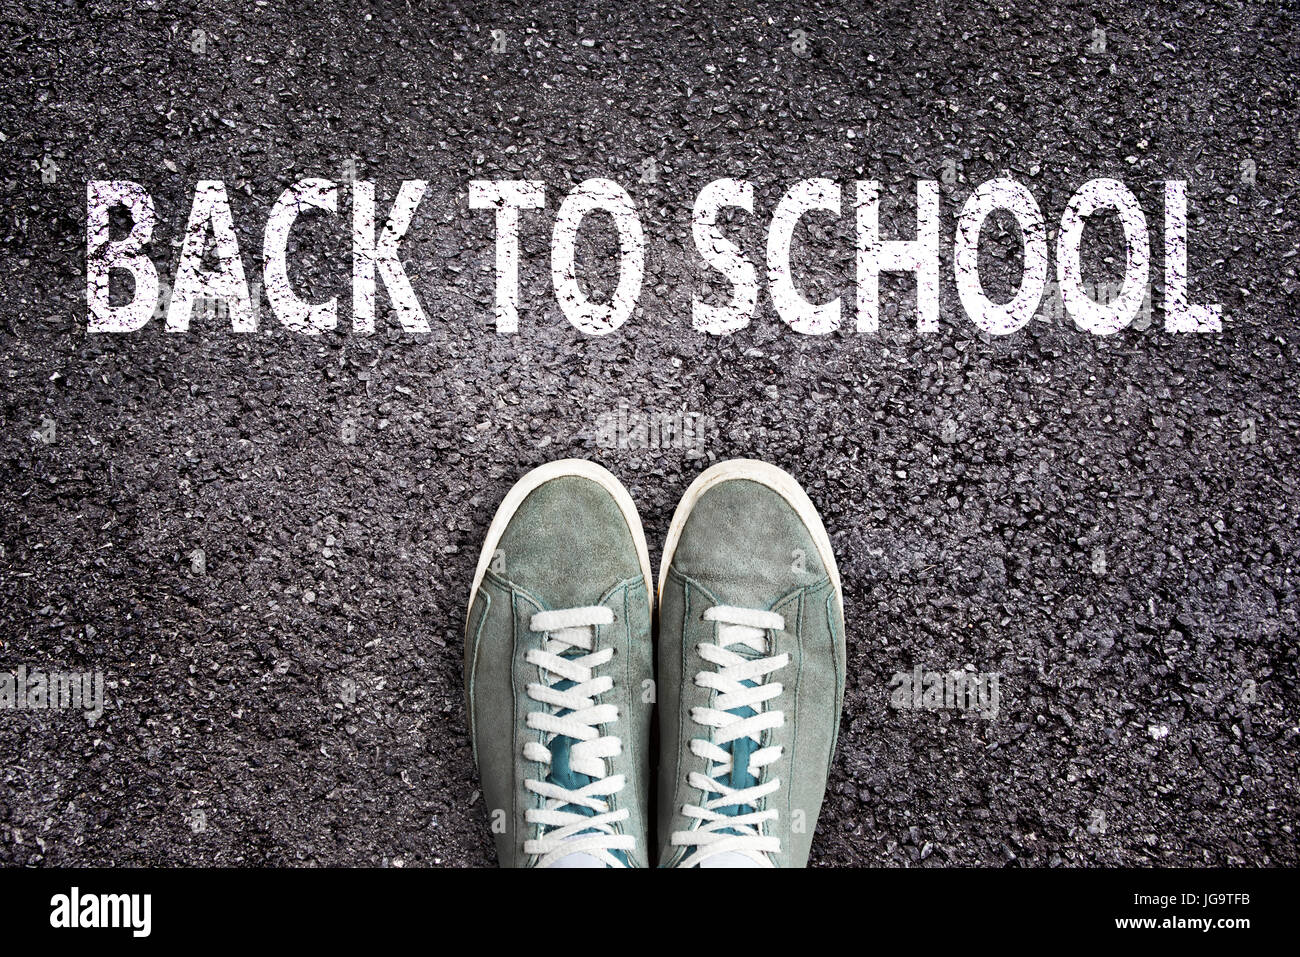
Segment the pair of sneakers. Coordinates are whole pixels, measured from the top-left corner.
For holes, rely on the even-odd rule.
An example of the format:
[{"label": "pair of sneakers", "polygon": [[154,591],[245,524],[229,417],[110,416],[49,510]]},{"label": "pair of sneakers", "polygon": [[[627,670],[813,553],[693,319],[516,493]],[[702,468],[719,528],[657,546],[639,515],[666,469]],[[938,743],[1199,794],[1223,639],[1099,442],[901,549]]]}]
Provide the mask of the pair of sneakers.
[{"label": "pair of sneakers", "polygon": [[[518,867],[736,867],[805,866],[836,741],[844,688],[845,654],[841,586],[829,539],[811,501],[791,475],[762,461],[736,459],[709,467],[688,489],[675,512],[664,544],[656,597],[645,536],[632,498],[616,477],[594,463],[570,458],[532,470],[508,492],[489,529],[474,577],[466,623],[465,674],[472,745],[501,865]],[[651,821],[651,729],[656,707],[659,744],[656,820]],[[657,603],[657,673],[652,627]]]}]

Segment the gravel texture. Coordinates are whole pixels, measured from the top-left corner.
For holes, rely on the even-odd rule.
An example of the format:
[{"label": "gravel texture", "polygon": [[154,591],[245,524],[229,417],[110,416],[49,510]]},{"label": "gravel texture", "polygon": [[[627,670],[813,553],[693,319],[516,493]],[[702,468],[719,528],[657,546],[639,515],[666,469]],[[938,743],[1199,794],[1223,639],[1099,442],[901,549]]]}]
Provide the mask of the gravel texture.
[{"label": "gravel texture", "polygon": [[[1293,865],[1297,863],[1297,275],[1297,9],[1293,3],[953,3],[685,5],[630,2],[613,11],[586,1],[534,7],[472,2],[426,11],[400,4],[76,3],[0,3],[0,262],[0,668],[102,669],[109,707],[96,724],[73,712],[0,712],[0,862],[11,864],[489,865],[494,858],[466,732],[461,673],[462,615],[479,543],[498,500],[526,469],[559,456],[593,456],[621,477],[639,504],[652,544],[661,541],[679,494],[708,462],[741,455],[773,460],[803,481],[832,534],[845,584],[849,664],[844,720],[812,857],[815,865]],[[402,178],[430,181],[402,253],[432,331],[402,333],[381,294],[377,333],[301,336],[283,329],[262,302],[260,332],[237,336],[216,317],[196,318],[189,333],[85,334],[86,180],[125,177],[147,185],[159,210],[151,255],[169,275],[197,179],[226,182],[249,275],[258,277],[265,216],[280,191],[301,176],[348,177],[375,181],[383,217]],[[693,250],[690,214],[698,190],[721,175],[755,180],[757,215],[733,211],[726,228],[757,263],[781,191],[803,177],[881,181],[885,237],[912,236],[916,179],[942,181],[942,329],[916,335],[914,282],[884,281],[881,335],[797,336],[779,322],[765,291],[751,326],[721,339],[691,331],[691,297],[728,288]],[[1102,339],[1050,315],[1013,335],[989,340],[960,311],[951,266],[955,218],[975,185],[1002,174],[1026,184],[1044,211],[1052,239],[1069,195],[1092,176],[1116,176],[1138,194],[1152,229],[1154,306],[1149,327]],[[646,280],[634,318],[612,336],[583,337],[564,320],[550,283],[550,226],[562,195],[587,177],[612,177],[633,194],[649,239]],[[524,214],[520,333],[493,333],[493,217],[466,203],[473,178],[544,179],[548,209]],[[1191,182],[1191,297],[1224,305],[1222,335],[1163,332],[1162,180]],[[1001,673],[997,716],[891,709],[890,676],[917,666]],[[808,216],[795,244],[795,269],[810,298],[852,297],[853,217]],[[294,231],[292,280],[304,294],[350,302],[347,220],[318,215]],[[600,448],[597,423],[625,403],[630,411],[701,413],[711,424],[702,450]],[[984,287],[1009,296],[1019,278],[1018,232],[1000,219],[984,227]],[[606,294],[615,280],[613,230],[594,218],[579,246],[585,284]],[[1116,220],[1088,231],[1085,273],[1100,282],[1123,270]]]}]

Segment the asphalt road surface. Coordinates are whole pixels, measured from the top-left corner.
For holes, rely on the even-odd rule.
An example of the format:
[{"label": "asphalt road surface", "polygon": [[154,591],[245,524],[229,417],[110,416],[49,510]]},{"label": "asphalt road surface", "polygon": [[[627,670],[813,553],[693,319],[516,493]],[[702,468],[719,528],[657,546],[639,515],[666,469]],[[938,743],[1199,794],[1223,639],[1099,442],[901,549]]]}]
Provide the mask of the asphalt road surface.
[{"label": "asphalt road surface", "polygon": [[[1084,4],[714,4],[708,14],[635,1],[608,12],[585,0],[536,8],[472,2],[432,11],[385,3],[346,13],[329,4],[0,3],[0,262],[0,667],[102,672],[108,705],[96,723],[74,711],[0,710],[0,862],[11,864],[488,865],[495,858],[467,738],[461,673],[462,621],[478,544],[505,489],[528,468],[560,456],[590,456],[616,472],[636,498],[652,543],[661,541],[680,493],[709,462],[742,455],[774,461],[801,479],[830,529],[845,582],[849,665],[844,721],[811,857],[817,866],[1297,864],[1297,263],[1297,7],[1276,3]],[[259,332],[235,335],[219,315],[195,319],[189,333],[86,334],[86,181],[133,178],[151,191],[159,220],[149,254],[169,277],[197,180],[225,181],[249,277],[259,276],[266,214],[282,190],[302,176],[375,182],[383,212],[404,178],[430,182],[401,252],[432,330],[405,334],[381,292],[377,332],[290,333],[262,305]],[[723,338],[691,330],[691,298],[729,290],[694,252],[690,207],[703,185],[724,175],[756,182],[755,216],[734,210],[726,228],[757,263],[779,195],[803,177],[881,181],[883,234],[913,236],[917,179],[941,181],[943,278],[940,331],[916,334],[914,282],[883,280],[881,332],[798,336],[780,322],[765,289],[750,326]],[[1094,176],[1118,177],[1137,194],[1153,231],[1150,322],[1103,339],[1047,312],[1012,336],[983,336],[962,311],[952,276],[952,227],[975,186],[1001,174],[1025,184],[1055,230],[1071,193]],[[567,323],[550,284],[550,227],[561,197],[589,177],[614,178],[632,193],[648,238],[645,281],[634,317],[613,335],[589,338]],[[470,179],[542,179],[548,208],[523,216],[520,331],[494,333],[493,215],[467,206]],[[1163,331],[1162,181],[1189,181],[1191,298],[1224,307],[1221,335]],[[810,299],[853,298],[853,217],[812,214],[796,234],[793,269]],[[351,303],[347,221],[317,214],[293,233],[291,278],[303,296]],[[997,714],[891,708],[890,680],[917,667],[999,675]],[[626,414],[697,413],[708,427],[698,447],[603,448],[599,427]],[[1020,273],[1018,230],[997,218],[984,228],[980,272],[989,295],[1011,295]],[[614,230],[596,216],[578,245],[584,288],[607,297],[616,277]],[[1111,216],[1084,239],[1085,277],[1110,282],[1123,273],[1122,232]]]}]

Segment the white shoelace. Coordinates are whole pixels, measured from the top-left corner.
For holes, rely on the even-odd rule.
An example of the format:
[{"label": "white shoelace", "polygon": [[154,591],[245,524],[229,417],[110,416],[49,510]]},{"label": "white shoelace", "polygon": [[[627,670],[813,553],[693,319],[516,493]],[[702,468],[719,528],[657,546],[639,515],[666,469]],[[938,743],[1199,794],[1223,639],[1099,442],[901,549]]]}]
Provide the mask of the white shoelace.
[{"label": "white shoelace", "polygon": [[[614,722],[619,717],[616,705],[598,703],[599,697],[613,687],[612,677],[595,675],[598,668],[609,663],[614,653],[612,646],[593,652],[596,627],[613,623],[613,612],[607,607],[593,606],[536,613],[530,620],[530,631],[546,634],[541,648],[528,650],[524,660],[540,669],[542,680],[528,684],[527,697],[546,707],[529,711],[526,727],[543,733],[546,744],[531,740],[524,744],[523,758],[544,765],[539,778],[524,780],[526,789],[545,798],[544,808],[526,810],[525,822],[543,828],[538,837],[524,841],[524,853],[538,856],[538,867],[550,867],[573,855],[586,855],[602,866],[621,867],[627,866],[613,852],[634,850],[635,837],[617,833],[615,825],[630,816],[627,807],[611,812],[608,798],[624,789],[623,775],[607,776],[606,759],[622,754],[620,737],[600,733],[599,726]],[[560,734],[574,740],[569,749],[569,769],[593,780],[574,790],[548,781],[553,756],[549,746]],[[556,686],[566,680],[573,683],[563,690]],[[592,814],[579,813],[575,808],[587,808]],[[587,653],[573,656],[574,650]]]},{"label": "white shoelace", "polygon": [[[759,747],[764,731],[784,726],[784,711],[764,706],[782,694],[782,685],[765,679],[789,663],[788,653],[769,657],[768,632],[784,629],[783,617],[773,612],[717,605],[704,611],[703,619],[717,623],[716,643],[704,642],[697,647],[701,658],[716,669],[697,672],[694,684],[717,692],[711,707],[692,707],[691,721],[710,729],[709,737],[691,740],[690,752],[706,761],[710,773],[690,772],[687,783],[704,794],[701,805],[684,804],[682,814],[699,822],[693,829],[674,832],[671,844],[695,848],[682,860],[682,867],[700,866],[722,854],[731,860],[743,857],[751,866],[774,867],[768,854],[780,852],[780,837],[766,834],[766,825],[779,817],[777,809],[757,810],[758,802],[781,787],[778,779],[761,781],[761,769],[779,759],[783,749],[779,746]],[[743,767],[734,767],[733,749],[724,747],[746,737],[756,746]],[[737,788],[722,779],[735,780],[737,775],[759,781],[751,787]],[[748,805],[753,811],[725,814],[720,809]],[[747,657],[732,649],[738,645],[764,657]],[[749,718],[733,713],[744,709],[755,711]]]}]

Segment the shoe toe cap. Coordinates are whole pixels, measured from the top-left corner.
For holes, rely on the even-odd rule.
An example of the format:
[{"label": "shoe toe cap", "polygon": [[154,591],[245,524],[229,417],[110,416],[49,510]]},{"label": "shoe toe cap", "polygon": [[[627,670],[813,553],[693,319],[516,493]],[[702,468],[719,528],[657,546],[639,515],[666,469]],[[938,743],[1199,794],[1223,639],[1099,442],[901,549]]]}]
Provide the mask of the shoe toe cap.
[{"label": "shoe toe cap", "polygon": [[672,569],[711,590],[722,603],[762,608],[797,588],[815,584],[828,576],[813,536],[793,506],[778,491],[749,479],[732,479],[708,488],[694,504],[684,525],[671,560]]},{"label": "shoe toe cap", "polygon": [[491,567],[496,575],[535,595],[552,608],[575,607],[598,603],[604,594],[619,583],[642,576],[635,540],[624,514],[610,492],[596,482],[581,476],[564,476],[550,480],[532,491],[512,516],[500,540],[497,555]]}]

